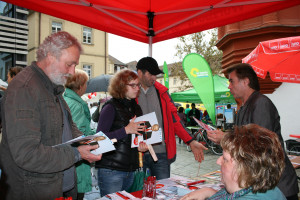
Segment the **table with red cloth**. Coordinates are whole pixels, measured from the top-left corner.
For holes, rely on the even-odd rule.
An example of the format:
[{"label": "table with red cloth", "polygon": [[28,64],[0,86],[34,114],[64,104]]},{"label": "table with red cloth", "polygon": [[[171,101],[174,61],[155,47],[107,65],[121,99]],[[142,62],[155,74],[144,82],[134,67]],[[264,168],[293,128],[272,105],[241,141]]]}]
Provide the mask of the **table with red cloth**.
[{"label": "table with red cloth", "polygon": [[[222,185],[219,180],[214,179],[210,179],[206,177],[197,177],[193,179],[191,179],[179,176],[173,176],[167,179],[158,180],[156,183],[156,199],[161,199],[165,200],[172,199],[179,199],[186,194],[187,194],[192,191],[203,187],[211,187],[217,190],[221,189],[223,187],[223,183]],[[135,199],[142,199],[142,197],[143,191],[141,190],[139,191],[133,192],[129,194],[124,191],[119,192],[117,193],[121,193],[126,196],[126,194],[128,198],[124,197],[120,198],[121,194],[117,196],[115,193],[107,195],[109,196],[107,197],[102,197],[101,200],[107,200],[111,199],[115,200],[124,199],[134,199],[132,196],[136,197]],[[186,184],[193,183],[200,180],[205,180],[205,182],[192,185],[189,188]]]}]

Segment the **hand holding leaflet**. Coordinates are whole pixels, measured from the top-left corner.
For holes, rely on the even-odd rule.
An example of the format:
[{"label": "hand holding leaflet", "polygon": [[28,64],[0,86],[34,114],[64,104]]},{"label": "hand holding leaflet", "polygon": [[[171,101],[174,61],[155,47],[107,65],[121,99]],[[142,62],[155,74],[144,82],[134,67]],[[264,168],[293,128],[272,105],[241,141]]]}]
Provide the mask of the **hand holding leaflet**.
[{"label": "hand holding leaflet", "polygon": [[62,145],[70,144],[83,145],[91,145],[98,144],[99,146],[100,147],[90,152],[94,154],[94,155],[98,155],[103,153],[115,150],[112,140],[109,139],[104,133],[100,131],[101,132],[95,133],[97,134],[87,136],[83,135],[76,138],[68,141],[64,143],[58,145],[52,146],[54,147]]}]

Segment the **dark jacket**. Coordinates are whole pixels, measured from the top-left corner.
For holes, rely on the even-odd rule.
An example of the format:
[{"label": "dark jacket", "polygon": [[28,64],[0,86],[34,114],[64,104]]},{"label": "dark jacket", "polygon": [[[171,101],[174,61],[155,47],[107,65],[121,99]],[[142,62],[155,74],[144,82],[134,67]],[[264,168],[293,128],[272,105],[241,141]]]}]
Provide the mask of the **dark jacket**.
[{"label": "dark jacket", "polygon": [[[236,121],[236,125],[239,126],[248,124],[253,123],[261,126],[270,130],[274,132],[278,135],[280,141],[283,148],[284,149],[283,139],[281,134],[280,117],[277,110],[275,106],[269,98],[261,94],[257,91],[254,91],[243,106],[239,110],[237,114]],[[293,167],[287,155],[285,155],[285,168],[282,175],[278,185],[279,189],[283,192],[286,197],[294,195],[299,192],[297,180],[297,176]]]},{"label": "dark jacket", "polygon": [[[132,171],[136,170],[139,166],[138,165],[138,152],[137,148],[131,148],[131,138],[132,134],[130,134],[125,137],[117,141],[114,145],[117,150],[105,153],[104,153],[101,160],[96,162],[96,167],[100,168],[104,168],[122,171]],[[106,102],[102,108],[103,109],[107,104],[112,104],[115,109],[115,115],[113,123],[109,131],[117,130],[124,127],[128,125],[130,120],[136,115],[137,117],[142,115],[142,111],[139,105],[133,100],[121,99],[117,99],[113,98]],[[100,115],[104,113],[101,112]]]},{"label": "dark jacket", "polygon": [[0,147],[1,168],[3,169],[0,188],[6,188],[7,194],[0,193],[1,198],[9,200],[19,199],[26,200],[52,200],[62,196],[62,181],[63,171],[76,163],[74,149],[68,145],[56,147],[51,146],[62,143],[63,122],[61,106],[58,97],[62,100],[63,106],[68,110],[69,116],[68,118],[72,126],[73,138],[82,134],[76,127],[72,120],[68,107],[62,97],[63,87],[54,85],[42,70],[33,61],[32,65],[27,67],[14,78],[10,84],[3,98],[2,105],[3,138]]}]

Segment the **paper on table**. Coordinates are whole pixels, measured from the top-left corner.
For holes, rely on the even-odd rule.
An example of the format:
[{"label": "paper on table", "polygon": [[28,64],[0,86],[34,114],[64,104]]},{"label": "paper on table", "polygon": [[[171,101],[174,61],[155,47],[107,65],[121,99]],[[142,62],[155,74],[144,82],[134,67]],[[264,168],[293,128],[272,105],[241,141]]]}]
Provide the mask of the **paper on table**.
[{"label": "paper on table", "polygon": [[143,141],[147,144],[153,144],[157,143],[162,142],[162,134],[161,127],[159,127],[159,126],[155,112],[153,112],[136,118],[135,122],[144,121],[144,124],[142,125],[146,126],[145,130],[139,133],[143,134],[141,136],[134,134],[132,136],[132,141],[131,146],[132,148],[137,147],[141,141]]},{"label": "paper on table", "polygon": [[64,143],[53,146],[54,147],[56,147],[62,145],[80,143],[87,144],[95,142],[97,142],[99,146],[100,147],[90,152],[96,155],[107,152],[115,150],[115,148],[112,141],[102,132],[101,131],[97,133],[96,134],[87,136],[83,135],[76,138],[68,141]]}]

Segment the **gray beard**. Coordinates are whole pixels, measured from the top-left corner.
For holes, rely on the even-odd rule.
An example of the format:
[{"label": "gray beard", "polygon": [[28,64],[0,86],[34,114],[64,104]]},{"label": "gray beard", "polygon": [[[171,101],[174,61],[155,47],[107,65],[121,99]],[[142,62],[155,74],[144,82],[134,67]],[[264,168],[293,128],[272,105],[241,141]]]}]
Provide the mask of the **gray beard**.
[{"label": "gray beard", "polygon": [[54,84],[59,85],[65,86],[63,85],[65,85],[67,81],[64,77],[69,76],[71,75],[65,75],[54,73],[52,74],[51,75],[50,73],[49,78]]}]

